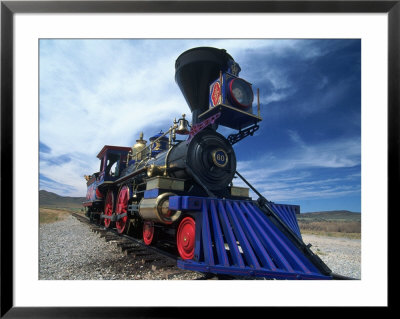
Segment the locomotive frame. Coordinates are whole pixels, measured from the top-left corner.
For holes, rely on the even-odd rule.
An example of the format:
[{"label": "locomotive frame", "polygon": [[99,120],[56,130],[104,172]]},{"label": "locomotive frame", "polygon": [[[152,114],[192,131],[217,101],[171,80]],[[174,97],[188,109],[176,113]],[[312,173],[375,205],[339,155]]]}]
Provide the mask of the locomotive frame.
[{"label": "locomotive frame", "polygon": [[[86,176],[88,189],[85,205],[87,216],[93,221],[103,224],[106,228],[115,227],[119,234],[127,233],[142,240],[148,246],[159,240],[173,244],[179,257],[178,267],[208,273],[264,277],[278,279],[332,279],[335,275],[310,249],[302,240],[296,217],[300,206],[273,203],[264,198],[236,169],[236,156],[232,145],[255,133],[260,122],[259,91],[257,90],[257,115],[253,114],[252,105],[254,95],[250,83],[239,77],[240,67],[225,50],[207,47],[188,49],[178,57],[175,64],[175,79],[192,111],[192,125],[187,121],[184,114],[165,132],[152,137],[148,146],[142,134],[132,148],[106,145],[97,156],[101,160],[100,171],[90,176]],[[239,131],[226,138],[216,131],[219,124]],[[240,177],[249,188],[232,186],[234,176]],[[260,197],[256,201],[249,197],[250,188]],[[243,105],[238,99],[247,94],[247,104]],[[241,84],[232,89],[233,80]],[[179,140],[177,134],[188,138]]]}]

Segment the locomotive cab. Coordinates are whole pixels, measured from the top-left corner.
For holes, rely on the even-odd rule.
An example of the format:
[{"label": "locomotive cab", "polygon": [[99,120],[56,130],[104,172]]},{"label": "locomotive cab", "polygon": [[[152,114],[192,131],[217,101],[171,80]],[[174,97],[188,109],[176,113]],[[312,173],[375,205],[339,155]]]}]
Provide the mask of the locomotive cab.
[{"label": "locomotive cab", "polygon": [[113,146],[105,145],[97,156],[100,160],[100,167],[99,171],[89,176],[85,176],[87,183],[87,187],[86,202],[82,203],[86,207],[92,207],[100,210],[104,199],[102,188],[104,184],[112,183],[119,177],[121,172],[126,166],[127,155],[130,149],[127,147]]},{"label": "locomotive cab", "polygon": [[101,161],[100,166],[100,170],[98,179],[100,183],[110,181],[114,181],[119,177],[122,170],[126,168],[127,162],[127,156],[130,149],[129,147],[113,146],[105,145],[97,156]]}]

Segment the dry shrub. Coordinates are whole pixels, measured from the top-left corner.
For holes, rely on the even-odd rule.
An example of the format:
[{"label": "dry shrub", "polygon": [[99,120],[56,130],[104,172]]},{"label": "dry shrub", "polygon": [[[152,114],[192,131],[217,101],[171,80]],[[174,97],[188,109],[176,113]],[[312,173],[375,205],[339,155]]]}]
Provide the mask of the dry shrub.
[{"label": "dry shrub", "polygon": [[301,230],[317,231],[328,232],[354,233],[361,233],[361,222],[357,222],[353,221],[349,222],[345,222],[323,221],[315,221],[311,222],[303,221],[299,221],[299,225]]},{"label": "dry shrub", "polygon": [[59,209],[44,208],[40,208],[39,211],[39,220],[40,224],[52,223],[55,222],[61,221],[68,217],[70,214],[68,211]]}]

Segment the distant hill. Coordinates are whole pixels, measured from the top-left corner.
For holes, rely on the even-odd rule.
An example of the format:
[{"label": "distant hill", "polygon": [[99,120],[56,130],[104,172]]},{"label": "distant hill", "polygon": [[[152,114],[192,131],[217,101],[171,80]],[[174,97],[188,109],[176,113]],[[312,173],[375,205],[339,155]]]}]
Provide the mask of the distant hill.
[{"label": "distant hill", "polygon": [[317,221],[361,221],[361,213],[349,212],[351,211],[343,210],[340,210],[336,211],[326,211],[318,212],[302,213],[296,216],[299,221],[312,221],[310,220]]},{"label": "distant hill", "polygon": [[[361,221],[361,214],[348,211],[344,210],[339,210],[337,211],[328,211],[316,212],[302,213],[296,216],[299,222],[304,221],[304,222],[317,221]],[[82,203],[87,200],[85,197],[77,197],[61,196],[57,194],[43,190],[39,190],[39,206],[42,207],[74,208],[82,208]]]},{"label": "distant hill", "polygon": [[70,208],[82,208],[82,203],[87,199],[84,197],[75,197],[61,196],[57,194],[44,190],[40,190],[39,193],[39,206],[42,207],[47,207]]}]

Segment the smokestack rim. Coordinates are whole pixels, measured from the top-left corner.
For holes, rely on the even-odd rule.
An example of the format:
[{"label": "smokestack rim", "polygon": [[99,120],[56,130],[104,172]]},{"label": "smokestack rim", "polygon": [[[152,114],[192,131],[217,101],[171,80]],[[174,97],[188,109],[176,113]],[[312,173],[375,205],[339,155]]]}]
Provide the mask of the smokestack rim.
[{"label": "smokestack rim", "polygon": [[[185,51],[179,55],[175,62],[175,71],[177,71],[177,69],[181,67],[181,62],[180,60],[185,56],[191,53],[193,53],[193,51],[200,51],[207,52],[207,51],[212,54],[213,52],[215,58],[219,58],[225,60],[223,61],[227,66],[227,62],[230,60],[234,61],[233,57],[224,49],[220,49],[212,47],[202,46],[204,47],[197,47],[189,49]],[[196,59],[192,61],[185,61],[185,65],[186,64],[194,62],[200,62],[203,60],[198,58],[197,56]]]}]

